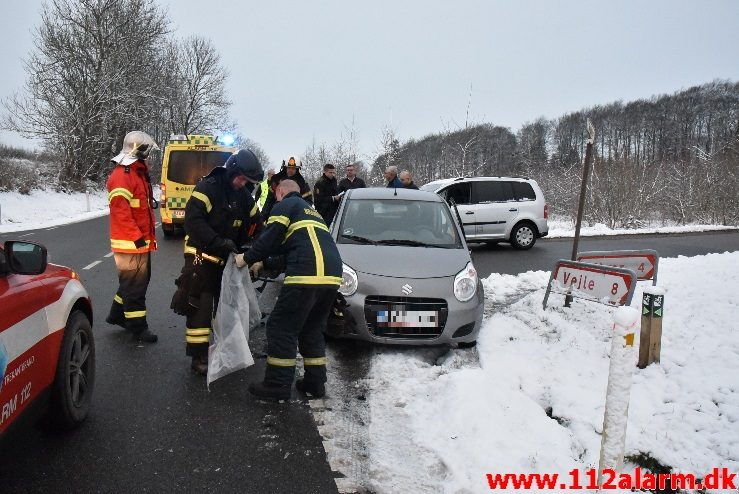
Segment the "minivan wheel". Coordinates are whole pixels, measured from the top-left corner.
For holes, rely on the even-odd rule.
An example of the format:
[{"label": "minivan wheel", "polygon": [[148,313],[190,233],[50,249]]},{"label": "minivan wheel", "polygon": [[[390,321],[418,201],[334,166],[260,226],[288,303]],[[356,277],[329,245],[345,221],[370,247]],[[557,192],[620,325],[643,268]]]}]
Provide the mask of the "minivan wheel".
[{"label": "minivan wheel", "polygon": [[523,222],[516,225],[511,232],[510,242],[513,247],[520,250],[526,250],[532,248],[535,244],[537,235],[535,227],[529,223]]},{"label": "minivan wheel", "polygon": [[92,330],[90,322],[82,311],[74,311],[70,315],[65,328],[54,380],[49,411],[49,422],[55,429],[68,430],[80,424],[86,418],[90,405],[95,377],[95,350]]}]

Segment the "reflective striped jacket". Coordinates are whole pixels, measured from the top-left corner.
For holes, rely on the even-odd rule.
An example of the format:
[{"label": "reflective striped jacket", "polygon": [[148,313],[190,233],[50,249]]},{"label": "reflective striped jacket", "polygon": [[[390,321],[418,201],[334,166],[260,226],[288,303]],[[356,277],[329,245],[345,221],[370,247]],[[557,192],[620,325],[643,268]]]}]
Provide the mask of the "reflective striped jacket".
[{"label": "reflective striped jacket", "polygon": [[184,226],[186,234],[185,254],[194,254],[198,251],[208,255],[207,260],[222,262],[229,253],[219,251],[217,247],[219,239],[229,238],[238,246],[242,245],[258,230],[261,223],[261,217],[254,199],[246,188],[236,191],[232,190],[225,167],[216,167],[198,183],[186,205]]},{"label": "reflective striped jacket", "polygon": [[[146,253],[157,249],[156,241],[154,213],[151,207],[151,189],[148,174],[148,167],[144,162],[139,160],[129,165],[116,165],[108,179],[107,185],[110,214],[110,239],[112,251],[122,253]],[[140,247],[135,246],[138,240]]]},{"label": "reflective striped jacket", "polygon": [[342,279],[342,263],[338,249],[322,217],[296,192],[291,192],[275,205],[266,223],[266,228],[245,255],[248,263],[264,260],[267,256],[282,255],[286,256],[286,271],[285,284],[339,286]]}]

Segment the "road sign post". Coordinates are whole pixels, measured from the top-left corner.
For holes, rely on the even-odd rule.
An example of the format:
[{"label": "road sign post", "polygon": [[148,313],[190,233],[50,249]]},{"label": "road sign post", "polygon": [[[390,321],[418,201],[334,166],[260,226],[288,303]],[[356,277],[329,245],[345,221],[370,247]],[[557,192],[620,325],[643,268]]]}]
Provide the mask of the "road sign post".
[{"label": "road sign post", "polygon": [[565,260],[559,260],[552,271],[543,302],[543,307],[546,308],[547,303],[550,292],[562,293],[567,297],[573,297],[582,298],[614,306],[629,305],[632,299],[637,277],[633,270],[602,265]]},{"label": "road sign post", "polygon": [[646,249],[644,250],[628,250],[579,252],[576,257],[576,261],[630,269],[636,273],[639,281],[648,280],[652,280],[654,285],[656,285],[658,271],[659,255],[656,250]]},{"label": "road sign post", "polygon": [[598,485],[602,485],[602,476],[604,469],[610,469],[616,472],[623,472],[623,465],[630,393],[633,369],[634,343],[634,336],[639,315],[638,310],[631,307],[618,307],[613,317],[614,322],[613,327],[614,332],[612,341],[604,416],[603,429],[598,472]]},{"label": "road sign post", "polygon": [[640,368],[646,368],[650,363],[660,362],[661,348],[662,322],[664,306],[664,289],[659,287],[649,287],[644,290],[642,302],[642,310],[639,354],[637,366]]},{"label": "road sign post", "polygon": [[[576,260],[576,254],[578,250],[581,226],[585,204],[587,185],[592,158],[592,153],[595,134],[595,127],[589,119],[587,121],[587,130],[588,136],[585,153],[581,186],[577,216],[575,227],[575,233],[571,258],[572,262]],[[566,295],[565,300],[565,307],[569,307],[571,303],[572,299],[571,295]]]}]

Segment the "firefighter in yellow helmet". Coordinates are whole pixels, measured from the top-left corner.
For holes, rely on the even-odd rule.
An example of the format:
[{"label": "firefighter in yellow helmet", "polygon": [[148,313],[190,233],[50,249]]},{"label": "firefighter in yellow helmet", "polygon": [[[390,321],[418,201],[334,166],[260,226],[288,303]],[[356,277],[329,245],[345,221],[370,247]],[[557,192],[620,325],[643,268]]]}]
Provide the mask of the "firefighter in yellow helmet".
[{"label": "firefighter in yellow helmet", "polygon": [[[311,205],[313,205],[313,201],[312,192],[310,187],[300,172],[301,166],[301,162],[298,155],[289,155],[287,159],[282,161],[282,166],[279,172],[272,177],[270,184],[273,192],[281,181],[285,179],[289,179],[295,181],[300,188],[300,197]],[[262,217],[266,222],[276,201],[273,193],[267,200],[262,211]]]}]

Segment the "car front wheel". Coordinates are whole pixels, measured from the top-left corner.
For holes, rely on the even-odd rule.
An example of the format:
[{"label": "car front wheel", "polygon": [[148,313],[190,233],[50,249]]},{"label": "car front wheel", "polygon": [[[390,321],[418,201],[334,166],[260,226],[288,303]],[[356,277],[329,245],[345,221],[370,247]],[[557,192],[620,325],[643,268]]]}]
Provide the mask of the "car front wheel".
[{"label": "car front wheel", "polygon": [[526,250],[532,248],[535,244],[537,235],[535,227],[532,224],[524,222],[525,223],[520,223],[513,228],[510,238],[510,242],[513,247],[520,250]]},{"label": "car front wheel", "polygon": [[92,330],[90,322],[84,313],[80,311],[73,311],[70,315],[64,330],[64,335],[57,364],[55,380],[52,387],[52,393],[49,414],[50,423],[57,429],[66,430],[73,428],[81,423],[86,417],[89,411],[95,376],[95,350]]}]

